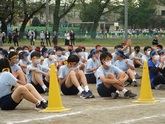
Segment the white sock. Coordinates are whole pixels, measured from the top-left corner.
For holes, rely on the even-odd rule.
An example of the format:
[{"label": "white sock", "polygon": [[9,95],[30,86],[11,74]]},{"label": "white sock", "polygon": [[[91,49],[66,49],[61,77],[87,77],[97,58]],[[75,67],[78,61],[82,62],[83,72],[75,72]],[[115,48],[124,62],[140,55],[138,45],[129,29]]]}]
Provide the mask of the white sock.
[{"label": "white sock", "polygon": [[136,79],[131,80],[134,81],[136,81]]},{"label": "white sock", "polygon": [[36,105],[40,104],[40,101],[38,99],[38,103],[37,101]]},{"label": "white sock", "polygon": [[80,94],[85,90],[80,86],[78,86],[77,89],[78,89]]},{"label": "white sock", "polygon": [[123,95],[124,94],[128,91],[124,88],[123,90],[122,90]]},{"label": "white sock", "polygon": [[46,103],[47,102],[44,98],[42,101]]},{"label": "white sock", "polygon": [[136,72],[134,72],[134,75],[136,75]]},{"label": "white sock", "polygon": [[89,90],[89,88],[87,84],[85,87],[84,85],[84,89],[87,93]]},{"label": "white sock", "polygon": [[43,85],[42,87],[45,92],[46,87],[47,89],[46,85]]},{"label": "white sock", "polygon": [[116,92],[117,93],[119,94],[120,93],[117,89]]}]

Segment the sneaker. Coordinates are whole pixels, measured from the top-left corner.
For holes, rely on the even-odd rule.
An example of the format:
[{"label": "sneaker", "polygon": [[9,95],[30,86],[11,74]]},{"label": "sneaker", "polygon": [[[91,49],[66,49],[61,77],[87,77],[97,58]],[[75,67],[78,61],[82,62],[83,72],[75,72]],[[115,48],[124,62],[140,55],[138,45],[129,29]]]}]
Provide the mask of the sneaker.
[{"label": "sneaker", "polygon": [[80,98],[86,99],[90,97],[89,96],[88,92],[84,91],[83,91],[80,96]]},{"label": "sneaker", "polygon": [[41,100],[38,104],[37,102],[35,109],[37,110],[41,110],[46,108],[47,106],[47,104],[42,101]]},{"label": "sneaker", "polygon": [[44,92],[45,95],[48,95],[49,93],[49,89],[47,87]]},{"label": "sneaker", "polygon": [[143,77],[141,76],[136,73],[135,78],[137,79],[141,79]]},{"label": "sneaker", "polygon": [[160,85],[156,85],[155,88],[157,90],[165,90],[165,84],[158,84]]},{"label": "sneaker", "polygon": [[132,83],[133,87],[137,87],[138,86],[137,81],[133,81]]},{"label": "sneaker", "polygon": [[88,93],[89,98],[95,98],[95,97],[91,91],[90,90],[86,93]]},{"label": "sneaker", "polygon": [[119,95],[116,91],[115,94],[113,91],[111,94],[112,99],[116,99],[120,96]]},{"label": "sneaker", "polygon": [[133,98],[137,96],[137,94],[131,92],[131,90],[128,90],[124,95],[124,96],[129,98]]},{"label": "sneaker", "polygon": [[124,87],[126,87],[130,85],[131,83],[127,81],[124,82]]}]

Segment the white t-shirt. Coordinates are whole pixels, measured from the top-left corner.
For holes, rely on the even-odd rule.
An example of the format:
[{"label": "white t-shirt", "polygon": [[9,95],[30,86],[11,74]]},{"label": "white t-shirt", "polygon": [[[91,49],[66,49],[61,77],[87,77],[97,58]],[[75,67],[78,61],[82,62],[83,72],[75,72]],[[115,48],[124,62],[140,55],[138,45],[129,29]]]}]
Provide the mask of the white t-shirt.
[{"label": "white t-shirt", "polygon": [[125,62],[125,60],[127,60],[129,64],[131,64],[133,66],[135,65],[133,63],[130,59],[124,59],[120,61],[118,59],[114,64],[114,66],[118,66],[117,67],[125,72],[129,69],[129,67]]},{"label": "white t-shirt", "polygon": [[95,72],[96,71],[91,72],[87,72],[88,69],[92,69],[98,67],[100,65],[100,61],[99,60],[95,60],[95,62],[91,57],[89,60],[88,58],[85,68],[85,74],[91,74]]},{"label": "white t-shirt", "polygon": [[117,77],[118,75],[121,71],[119,68],[113,65],[112,64],[108,70],[104,69],[103,65],[102,67],[101,65],[97,70],[95,74],[96,74],[96,88],[98,88],[98,85],[102,83],[101,78],[100,80],[100,76],[104,76],[104,78],[107,74],[111,73]]},{"label": "white t-shirt", "polygon": [[17,82],[17,79],[9,72],[1,72],[0,75],[0,80],[1,78],[0,85],[0,98],[7,95],[11,93],[11,89],[13,85],[14,87]]},{"label": "white t-shirt", "polygon": [[[26,70],[27,82],[31,83],[32,79],[32,71],[29,69],[34,68],[36,68],[44,72],[48,72],[49,70],[49,68],[41,65],[39,64],[38,63],[37,67],[35,67],[31,64],[29,65],[28,65]],[[42,77],[42,74],[39,75]]]}]

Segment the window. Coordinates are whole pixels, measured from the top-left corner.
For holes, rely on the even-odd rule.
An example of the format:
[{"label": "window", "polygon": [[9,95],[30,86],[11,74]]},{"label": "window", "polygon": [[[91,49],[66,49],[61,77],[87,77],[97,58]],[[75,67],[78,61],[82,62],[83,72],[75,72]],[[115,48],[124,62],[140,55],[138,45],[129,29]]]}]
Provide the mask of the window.
[{"label": "window", "polygon": [[162,16],[165,16],[165,10],[162,10],[161,13]]}]

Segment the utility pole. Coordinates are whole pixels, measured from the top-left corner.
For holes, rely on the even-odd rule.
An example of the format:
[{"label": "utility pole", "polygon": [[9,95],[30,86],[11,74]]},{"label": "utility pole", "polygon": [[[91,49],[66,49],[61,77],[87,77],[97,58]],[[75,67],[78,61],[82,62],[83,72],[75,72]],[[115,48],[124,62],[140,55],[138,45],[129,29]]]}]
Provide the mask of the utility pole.
[{"label": "utility pole", "polygon": [[128,39],[128,0],[125,0],[125,41],[129,40]]},{"label": "utility pole", "polygon": [[49,0],[46,0],[46,30],[48,30],[49,26]]}]

